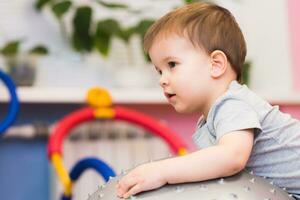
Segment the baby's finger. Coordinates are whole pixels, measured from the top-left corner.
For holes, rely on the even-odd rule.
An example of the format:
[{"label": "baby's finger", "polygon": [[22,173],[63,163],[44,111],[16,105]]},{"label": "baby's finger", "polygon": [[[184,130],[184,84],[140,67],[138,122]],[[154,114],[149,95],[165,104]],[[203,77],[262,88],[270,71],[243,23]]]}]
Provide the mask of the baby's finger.
[{"label": "baby's finger", "polygon": [[119,183],[118,194],[122,195],[128,192],[130,189],[131,188],[135,185],[137,184],[137,179],[131,176],[127,177],[125,177],[122,179],[121,180]]},{"label": "baby's finger", "polygon": [[119,187],[116,188],[117,192],[116,192],[118,197],[122,198],[125,192]]},{"label": "baby's finger", "polygon": [[131,188],[125,195],[122,196],[125,198],[129,198],[129,197],[138,193],[142,191],[142,186],[141,188],[140,184],[137,184]]}]

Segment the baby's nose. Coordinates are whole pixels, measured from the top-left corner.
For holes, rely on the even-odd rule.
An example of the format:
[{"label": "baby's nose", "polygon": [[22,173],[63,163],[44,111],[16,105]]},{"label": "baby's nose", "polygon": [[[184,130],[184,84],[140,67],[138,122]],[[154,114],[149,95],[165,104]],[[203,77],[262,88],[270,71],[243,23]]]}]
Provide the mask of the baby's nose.
[{"label": "baby's nose", "polygon": [[160,86],[163,87],[167,85],[168,85],[168,80],[165,76],[161,76],[159,82]]}]

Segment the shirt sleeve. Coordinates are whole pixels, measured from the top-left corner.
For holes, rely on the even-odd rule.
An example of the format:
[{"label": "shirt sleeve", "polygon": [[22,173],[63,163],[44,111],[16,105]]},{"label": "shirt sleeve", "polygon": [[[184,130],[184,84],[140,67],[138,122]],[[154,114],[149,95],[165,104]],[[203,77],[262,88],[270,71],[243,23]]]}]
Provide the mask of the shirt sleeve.
[{"label": "shirt sleeve", "polygon": [[220,138],[226,134],[235,131],[247,129],[251,129],[251,128],[255,129],[255,133],[260,132],[261,128],[258,115],[256,111],[247,103],[241,100],[237,99],[227,99],[218,104],[214,113],[213,120],[213,127],[216,135],[216,139],[218,142]]}]

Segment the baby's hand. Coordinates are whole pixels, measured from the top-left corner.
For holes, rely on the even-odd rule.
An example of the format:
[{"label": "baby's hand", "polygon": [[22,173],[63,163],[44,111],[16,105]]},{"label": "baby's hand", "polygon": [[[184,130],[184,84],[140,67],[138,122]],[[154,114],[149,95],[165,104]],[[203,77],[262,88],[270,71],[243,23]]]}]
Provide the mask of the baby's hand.
[{"label": "baby's hand", "polygon": [[151,163],[141,165],[131,171],[125,176],[121,179],[117,185],[117,193],[118,197],[123,198],[127,198],[131,196],[140,192],[150,190],[161,187],[162,186],[166,184],[167,182],[164,178],[162,171],[162,163],[163,162],[160,161]]}]

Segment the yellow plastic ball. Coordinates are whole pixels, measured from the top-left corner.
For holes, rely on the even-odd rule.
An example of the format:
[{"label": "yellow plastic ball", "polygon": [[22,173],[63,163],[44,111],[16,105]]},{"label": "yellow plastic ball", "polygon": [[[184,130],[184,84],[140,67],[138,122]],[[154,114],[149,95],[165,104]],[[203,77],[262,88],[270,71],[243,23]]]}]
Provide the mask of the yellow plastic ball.
[{"label": "yellow plastic ball", "polygon": [[87,97],[87,101],[90,106],[95,107],[108,107],[112,105],[112,99],[109,93],[106,89],[97,87],[93,88],[91,88],[88,92]]}]

